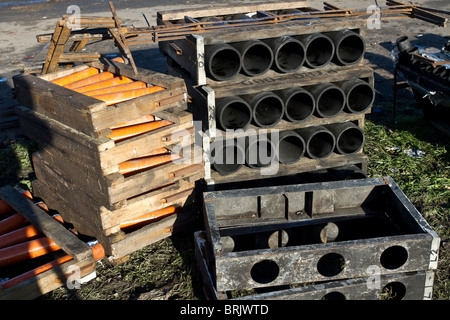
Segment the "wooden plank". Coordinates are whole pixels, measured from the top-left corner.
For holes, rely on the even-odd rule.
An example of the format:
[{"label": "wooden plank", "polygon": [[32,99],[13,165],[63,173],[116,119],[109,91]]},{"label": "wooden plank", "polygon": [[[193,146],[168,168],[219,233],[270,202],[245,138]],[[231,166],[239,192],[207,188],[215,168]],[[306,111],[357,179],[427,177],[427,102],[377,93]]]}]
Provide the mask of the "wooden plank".
[{"label": "wooden plank", "polygon": [[[117,170],[116,166],[120,163],[140,156],[161,147],[168,147],[175,144],[182,148],[189,143],[194,143],[192,122],[188,122],[177,124],[162,128],[116,143],[112,140],[108,138],[101,138],[95,139],[45,116],[42,115],[22,106],[17,106],[16,111],[19,116],[19,122],[24,134],[38,142],[43,149],[48,146],[59,150],[63,154],[80,164],[88,164],[93,168],[105,174]],[[186,112],[177,112],[178,116],[173,116],[183,121],[190,119],[190,115]],[[173,138],[182,139],[174,142]]]},{"label": "wooden plank", "polygon": [[70,68],[62,70],[59,70],[55,72],[36,76],[39,78],[47,81],[51,81],[61,77],[69,75],[75,72],[81,71],[87,68],[88,68],[88,66],[84,64],[82,64],[77,66]]},{"label": "wooden plank", "polygon": [[55,268],[53,268],[34,277],[5,290],[0,289],[0,300],[31,300],[56,289],[64,285],[71,275],[73,278],[73,268],[79,268],[81,280],[85,277],[90,279],[90,276],[95,276],[95,261],[89,262],[84,261],[80,262],[75,260],[71,260]]},{"label": "wooden plank", "polygon": [[195,217],[195,213],[186,210],[180,213],[174,214],[159,221],[143,227],[127,235],[123,240],[111,244],[112,250],[112,259],[117,259],[125,256],[148,245],[168,237],[181,230],[186,230],[193,221]]},{"label": "wooden plank", "polygon": [[224,176],[222,176],[217,172],[212,170],[210,183],[219,184],[223,184],[241,181],[245,181],[271,178],[284,176],[288,176],[294,173],[311,172],[323,169],[325,169],[353,164],[363,163],[367,161],[367,157],[363,154],[359,153],[352,155],[339,155],[334,153],[326,159],[311,159],[304,157],[296,163],[287,165],[283,164],[274,165],[274,174],[270,175],[266,174],[260,169],[253,169],[246,166],[245,165],[235,173]]},{"label": "wooden plank", "polygon": [[75,235],[33,203],[32,201],[26,198],[16,190],[9,186],[5,186],[0,189],[0,197],[25,218],[33,225],[44,233],[49,238],[55,242],[59,246],[68,254],[78,261],[87,260],[94,260],[91,249]]},{"label": "wooden plank", "polygon": [[142,81],[151,84],[161,86],[168,89],[175,89],[180,87],[184,87],[184,82],[182,79],[147,69],[137,68],[138,72],[138,75],[134,74],[133,68],[129,65],[118,62],[113,61],[106,59],[101,59],[98,61],[92,62],[87,64],[87,65],[95,67],[101,70],[110,72],[122,75],[133,79]]},{"label": "wooden plank", "polygon": [[59,63],[80,62],[86,62],[98,60],[101,56],[100,54],[95,52],[93,53],[68,52],[61,54],[61,55],[59,59]]},{"label": "wooden plank", "polygon": [[44,74],[54,72],[58,69],[59,59],[64,51],[65,46],[68,41],[71,31],[71,29],[67,27],[67,20],[63,20],[62,25],[56,27],[56,31],[52,40],[53,45],[49,49],[47,59],[44,65],[42,72]]},{"label": "wooden plank", "polygon": [[70,155],[75,155],[79,161],[90,163],[100,163],[99,153],[115,146],[114,142],[108,138],[103,138],[95,139],[87,135],[48,117],[42,115],[22,106],[18,106],[15,110],[19,118],[19,123],[23,134],[36,141],[43,147],[50,145]]},{"label": "wooden plank", "polygon": [[90,108],[107,108],[104,102],[52,83],[31,75],[25,74],[13,77],[18,102],[23,105],[40,113],[54,119],[79,131],[89,134],[95,131],[90,114]]},{"label": "wooden plank", "polygon": [[162,21],[183,19],[186,16],[197,18],[208,16],[231,15],[231,14],[246,13],[260,11],[279,10],[305,7],[310,6],[309,1],[300,1],[297,0],[293,1],[267,2],[263,2],[248,4],[236,4],[232,5],[226,4],[218,4],[192,9],[184,8],[186,9],[177,9],[157,12],[157,18]]}]

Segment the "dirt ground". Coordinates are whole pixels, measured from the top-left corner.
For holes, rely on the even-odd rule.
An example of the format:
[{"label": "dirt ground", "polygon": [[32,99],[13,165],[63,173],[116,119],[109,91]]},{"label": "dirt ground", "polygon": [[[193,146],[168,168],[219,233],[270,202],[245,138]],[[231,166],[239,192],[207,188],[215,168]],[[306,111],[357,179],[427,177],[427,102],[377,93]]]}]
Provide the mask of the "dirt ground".
[{"label": "dirt ground", "polygon": [[[76,4],[80,6],[82,16],[111,16],[107,0],[92,1],[84,0],[75,2],[71,1],[54,1],[50,0],[37,4],[22,6],[1,6],[4,1],[0,1],[0,29],[2,33],[0,40],[0,79],[7,78],[0,83],[0,112],[17,104],[11,93],[13,76],[20,73],[25,65],[43,61],[47,52],[47,46],[36,42],[36,35],[53,32],[57,20],[67,13],[67,7],[71,4]],[[366,29],[366,36],[367,51],[365,56],[368,65],[375,70],[375,86],[378,102],[392,101],[393,62],[391,56],[391,51],[395,45],[395,40],[400,36],[404,35],[408,36],[412,44],[440,49],[450,38],[450,29],[436,26],[416,19],[384,20],[380,29]],[[156,25],[156,13],[162,10],[179,9],[185,7],[201,6],[215,2],[223,4],[223,1],[194,0],[190,1],[174,0],[167,0],[163,2],[141,0],[137,1],[113,0],[118,15],[125,25],[146,26],[145,15],[151,25]],[[165,72],[165,59],[160,54],[156,44],[133,48],[133,56],[138,66],[161,72]],[[366,10],[368,6],[372,5],[376,2],[372,0],[361,1],[355,0],[331,0],[330,3],[342,8]],[[450,11],[450,0],[418,0],[413,2],[428,7]],[[110,41],[86,47],[87,49],[105,54],[119,53]],[[20,134],[19,129],[0,130],[0,142],[6,137]],[[311,6],[319,9],[323,9],[323,1],[311,0]],[[262,2],[246,0],[247,1],[227,1],[231,3],[239,3]],[[408,91],[402,90],[400,95],[412,95]],[[384,7],[386,1],[378,0],[379,4]]]}]

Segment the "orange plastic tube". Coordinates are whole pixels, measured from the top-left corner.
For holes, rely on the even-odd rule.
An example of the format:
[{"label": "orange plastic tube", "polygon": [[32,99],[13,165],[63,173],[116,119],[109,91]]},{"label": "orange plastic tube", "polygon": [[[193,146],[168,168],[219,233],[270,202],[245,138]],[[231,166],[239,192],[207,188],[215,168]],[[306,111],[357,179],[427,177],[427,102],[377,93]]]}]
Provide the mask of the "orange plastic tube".
[{"label": "orange plastic tube", "polygon": [[157,155],[130,160],[119,164],[119,172],[122,174],[127,174],[141,170],[150,168],[170,162],[174,159],[175,160],[182,157],[176,154],[171,155],[170,153],[166,155]]},{"label": "orange plastic tube", "polygon": [[140,97],[160,91],[165,90],[165,88],[157,86],[151,86],[153,87],[131,90],[125,91],[112,93],[108,94],[96,95],[92,97],[104,101],[108,106]]},{"label": "orange plastic tube", "polygon": [[118,57],[111,59],[111,61],[120,62],[121,63],[125,63],[125,60],[121,57]]},{"label": "orange plastic tube", "polygon": [[94,96],[113,93],[138,89],[146,88],[147,86],[148,85],[144,82],[140,81],[136,81],[134,82],[128,83],[110,87],[103,88],[95,90],[84,92],[82,93],[89,96]]},{"label": "orange plastic tube", "polygon": [[6,266],[30,259],[32,259],[46,254],[52,252],[59,250],[60,248],[55,242],[50,239],[46,237],[42,237],[37,239],[14,245],[6,248],[0,249],[0,267]]},{"label": "orange plastic tube", "polygon": [[[0,236],[0,249],[14,245],[20,243],[31,240],[43,235],[41,231],[32,225],[28,225],[5,234]],[[52,218],[62,223],[63,219],[58,214]]]},{"label": "orange plastic tube", "polygon": [[167,148],[163,147],[162,147],[145,154],[143,154],[135,158],[133,158],[133,160],[136,159],[158,155],[160,155],[169,154],[170,152]]},{"label": "orange plastic tube", "polygon": [[69,89],[73,89],[84,86],[97,83],[103,81],[114,78],[114,74],[109,72],[102,72],[100,73],[99,73],[81,80],[76,81],[66,85],[64,85],[64,87]]},{"label": "orange plastic tube", "polygon": [[[3,200],[0,200],[0,215],[11,212],[14,210]],[[32,200],[33,198],[31,194],[28,190],[26,190],[22,192],[23,195],[29,199]]]},{"label": "orange plastic tube", "polygon": [[96,83],[77,88],[73,89],[75,91],[80,93],[84,93],[86,92],[104,88],[115,86],[128,83],[133,83],[131,82],[135,81],[127,77],[122,76],[118,76],[111,79],[106,80]]},{"label": "orange plastic tube", "polygon": [[115,141],[122,140],[128,138],[148,132],[173,124],[174,123],[166,120],[158,120],[160,121],[155,121],[147,123],[130,126],[112,130],[112,134],[107,136]]},{"label": "orange plastic tube", "polygon": [[51,81],[49,82],[51,82],[58,85],[63,86],[76,81],[86,78],[99,73],[99,69],[93,67],[89,67],[85,69],[77,72],[72,73],[72,74],[55,79]]},{"label": "orange plastic tube", "polygon": [[155,117],[152,115],[147,115],[142,117],[141,117],[113,126],[109,128],[112,129],[116,129],[139,124],[151,122],[155,120]]},{"label": "orange plastic tube", "polygon": [[11,232],[12,231],[25,225],[28,221],[21,215],[17,213],[0,221],[0,235]]},{"label": "orange plastic tube", "polygon": [[170,206],[156,211],[145,214],[135,219],[121,223],[120,226],[121,230],[132,228],[137,228],[153,220],[167,216],[172,214],[176,212],[177,208],[173,206]]},{"label": "orange plastic tube", "polygon": [[[0,285],[3,290],[7,289],[32,278],[57,266],[69,261],[73,259],[70,255],[66,255],[43,265],[24,273],[9,280]],[[97,244],[91,247],[96,262],[101,259],[105,256],[104,250],[101,244]]]},{"label": "orange plastic tube", "polygon": [[[10,232],[25,225],[25,224],[29,222],[21,215],[18,213],[16,213],[0,221],[0,235]],[[40,202],[35,205],[37,205],[43,209],[44,211],[48,212],[48,208],[47,207],[43,202]]]}]

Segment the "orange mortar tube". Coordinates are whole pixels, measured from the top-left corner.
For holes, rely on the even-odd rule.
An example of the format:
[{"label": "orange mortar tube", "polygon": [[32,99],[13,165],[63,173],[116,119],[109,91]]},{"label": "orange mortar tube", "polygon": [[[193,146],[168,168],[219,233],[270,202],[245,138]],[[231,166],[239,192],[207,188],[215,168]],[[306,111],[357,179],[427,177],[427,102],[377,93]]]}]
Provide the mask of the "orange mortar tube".
[{"label": "orange mortar tube", "polygon": [[57,251],[61,249],[55,242],[50,239],[46,237],[42,237],[37,239],[14,245],[6,248],[0,249],[0,267],[2,267],[24,261],[30,259],[36,258],[51,252]]},{"label": "orange mortar tube", "polygon": [[145,133],[164,127],[165,127],[170,125],[174,123],[166,120],[161,120],[157,121],[130,126],[125,127],[112,130],[112,134],[108,135],[107,137],[115,141],[119,141],[128,138]]},{"label": "orange mortar tube", "polygon": [[[13,210],[4,200],[0,200],[0,215],[8,213],[13,211]],[[32,200],[33,198],[30,192],[31,191],[26,190],[22,192],[23,195],[29,199]]]},{"label": "orange mortar tube", "polygon": [[77,88],[73,89],[75,91],[80,93],[84,93],[86,92],[104,88],[115,86],[123,84],[132,83],[134,80],[124,76],[119,76],[111,79],[106,80],[96,83]]},{"label": "orange mortar tube", "polygon": [[[10,232],[25,225],[25,224],[29,222],[21,215],[18,213],[16,213],[0,221],[0,235]],[[48,212],[48,207],[43,203],[41,202],[36,204],[37,205],[43,209],[44,211]]]},{"label": "orange mortar tube", "polygon": [[127,174],[141,170],[147,169],[171,162],[173,160],[180,159],[181,156],[174,154],[166,154],[164,155],[157,155],[135,159],[130,160],[119,164],[119,172],[122,174]]},{"label": "orange mortar tube", "polygon": [[73,89],[96,83],[114,78],[114,74],[110,72],[102,72],[100,73],[99,73],[81,80],[76,81],[66,85],[64,85],[64,87],[69,89]]},{"label": "orange mortar tube", "polygon": [[72,74],[55,79],[51,81],[49,82],[51,82],[58,85],[63,86],[82,79],[92,76],[99,73],[99,69],[93,67],[89,67],[85,69],[77,72],[72,73]]},{"label": "orange mortar tube", "polygon": [[[0,285],[3,290],[5,290],[16,285],[32,278],[40,274],[58,266],[73,259],[70,255],[66,255],[29,271],[24,273],[9,280]],[[97,244],[91,247],[95,261],[101,260],[105,255],[104,249],[101,244]]]},{"label": "orange mortar tube", "polygon": [[151,122],[155,120],[155,117],[152,115],[148,115],[141,117],[113,126],[109,128],[112,129],[116,129],[133,125],[141,124]]},{"label": "orange mortar tube", "polygon": [[[41,231],[37,228],[31,225],[26,226],[2,235],[0,237],[0,249],[4,248],[20,243],[31,240],[43,235]],[[58,215],[52,217],[59,222],[63,223],[63,219]]]},{"label": "orange mortar tube", "polygon": [[123,230],[126,229],[139,227],[153,220],[160,218],[165,217],[174,213],[177,212],[177,208],[173,206],[169,206],[169,207],[164,208],[156,211],[145,214],[135,219],[121,223],[119,227]]},{"label": "orange mortar tube", "polygon": [[136,81],[134,82],[128,83],[110,87],[103,88],[95,90],[84,92],[82,93],[88,96],[95,96],[126,91],[145,88],[147,87],[147,83],[140,81]]},{"label": "orange mortar tube", "polygon": [[96,95],[92,97],[105,102],[108,106],[140,97],[160,91],[165,90],[165,88],[157,86],[153,86],[151,87],[124,91],[107,94]]}]

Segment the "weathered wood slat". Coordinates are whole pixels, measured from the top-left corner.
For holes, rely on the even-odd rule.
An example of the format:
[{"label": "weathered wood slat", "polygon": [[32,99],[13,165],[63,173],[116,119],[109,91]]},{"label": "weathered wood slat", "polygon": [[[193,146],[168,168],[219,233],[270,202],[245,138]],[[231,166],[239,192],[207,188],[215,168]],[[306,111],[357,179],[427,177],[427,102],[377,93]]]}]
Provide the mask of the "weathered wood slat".
[{"label": "weathered wood slat", "polygon": [[62,225],[37,206],[30,200],[16,190],[9,186],[0,187],[0,198],[9,204],[12,208],[18,212],[33,225],[44,233],[49,238],[59,245],[64,251],[78,261],[93,259],[92,252],[88,246],[75,235],[69,231]]},{"label": "weathered wood slat", "polygon": [[235,5],[231,6],[228,4],[213,5],[192,9],[181,9],[166,11],[159,11],[157,14],[158,21],[162,22],[182,19],[186,16],[197,18],[208,16],[212,16],[229,15],[241,13],[246,13],[260,11],[277,10],[307,7],[309,6],[309,1],[284,1],[268,3],[263,2],[250,4]]}]

